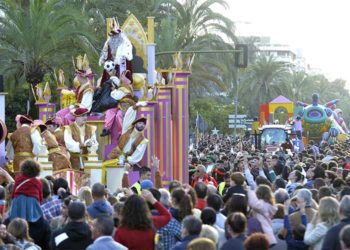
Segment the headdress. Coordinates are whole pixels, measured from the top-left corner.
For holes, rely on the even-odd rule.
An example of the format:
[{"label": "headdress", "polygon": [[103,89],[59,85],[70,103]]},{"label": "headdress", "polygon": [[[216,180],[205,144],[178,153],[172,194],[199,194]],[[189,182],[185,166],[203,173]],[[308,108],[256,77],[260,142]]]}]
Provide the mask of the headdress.
[{"label": "headdress", "polygon": [[110,18],[109,21],[109,31],[108,35],[110,36],[115,35],[120,33],[121,31],[119,24],[116,20],[115,18]]}]

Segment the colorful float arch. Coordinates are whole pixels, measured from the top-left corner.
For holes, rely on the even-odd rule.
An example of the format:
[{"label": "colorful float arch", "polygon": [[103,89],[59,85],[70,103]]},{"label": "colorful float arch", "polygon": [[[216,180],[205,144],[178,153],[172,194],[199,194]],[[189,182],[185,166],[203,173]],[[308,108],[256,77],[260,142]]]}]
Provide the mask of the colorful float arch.
[{"label": "colorful float arch", "polygon": [[[150,166],[152,156],[156,155],[160,160],[160,169],[163,185],[168,185],[171,180],[178,180],[184,183],[188,182],[188,155],[189,137],[188,78],[191,73],[191,66],[192,60],[186,60],[191,63],[183,63],[181,53],[174,54],[174,66],[164,70],[160,69],[155,72],[154,18],[149,16],[147,36],[140,23],[134,15],[130,15],[121,27],[135,49],[135,54],[140,60],[139,66],[146,71],[142,72],[133,71],[139,80],[134,83],[134,87],[141,100],[146,101],[146,105],[138,108],[137,117],[146,117],[148,121],[143,135],[150,141],[140,165]],[[121,186],[121,181],[124,171],[123,166],[116,165],[112,166],[105,166],[104,162],[108,154],[116,145],[112,145],[110,137],[99,137],[104,127],[104,116],[88,116],[88,124],[96,126],[96,136],[100,145],[97,154],[89,155],[85,165],[84,175],[80,175],[80,182],[87,178],[90,185],[96,182],[104,182],[111,191]],[[50,103],[48,98],[41,98],[37,104],[39,108],[39,116],[44,122],[54,114],[56,103]],[[57,79],[57,91],[61,93],[69,90],[64,82],[64,73],[60,70]],[[43,156],[40,160],[43,166],[43,175],[53,174],[52,164]],[[64,173],[71,184],[78,188],[74,171],[69,170]],[[130,172],[129,175],[130,185],[138,179],[138,172]],[[38,89],[38,93],[44,92]]]},{"label": "colorful float arch", "polygon": [[277,120],[279,124],[285,124],[287,120],[293,116],[294,110],[294,105],[292,101],[291,101],[287,98],[281,95],[280,95],[267,104],[261,104],[260,107],[260,125],[269,124],[275,123]]}]

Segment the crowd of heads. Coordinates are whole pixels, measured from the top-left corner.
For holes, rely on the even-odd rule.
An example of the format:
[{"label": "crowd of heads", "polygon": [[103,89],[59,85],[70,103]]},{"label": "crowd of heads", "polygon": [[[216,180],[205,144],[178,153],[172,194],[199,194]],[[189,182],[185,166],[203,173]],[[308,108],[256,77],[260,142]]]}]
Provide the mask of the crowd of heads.
[{"label": "crowd of heads", "polygon": [[[232,245],[239,249],[285,249],[297,246],[303,249],[329,247],[329,249],[347,249],[350,245],[349,233],[350,227],[350,178],[348,174],[350,167],[350,152],[348,144],[337,144],[319,148],[320,154],[316,155],[309,144],[304,149],[291,155],[280,151],[273,154],[258,150],[248,141],[234,141],[230,138],[208,137],[202,138],[197,147],[189,151],[189,183],[181,183],[175,180],[170,181],[168,186],[155,186],[156,181],[152,179],[151,169],[146,167],[140,169],[139,187],[134,186],[111,190],[101,183],[95,183],[92,187],[82,186],[74,196],[70,191],[66,179],[49,176],[39,179],[41,165],[31,159],[22,163],[20,175],[12,179],[4,169],[0,172],[2,183],[0,187],[0,209],[2,217],[2,224],[0,228],[0,244],[20,248],[27,244],[38,249],[63,249],[69,246],[78,249],[99,249],[102,239],[107,237],[114,245],[110,249],[155,249],[232,249]],[[315,233],[322,225],[323,229],[321,237]],[[37,201],[41,210],[35,210]],[[24,215],[19,212],[24,210],[29,211]],[[67,234],[67,238],[63,238],[62,234]]]}]

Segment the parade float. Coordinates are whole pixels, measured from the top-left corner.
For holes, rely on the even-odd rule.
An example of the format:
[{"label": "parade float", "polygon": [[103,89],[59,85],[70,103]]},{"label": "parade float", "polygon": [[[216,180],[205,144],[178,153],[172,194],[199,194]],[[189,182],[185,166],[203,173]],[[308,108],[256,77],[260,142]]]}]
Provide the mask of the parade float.
[{"label": "parade float", "polygon": [[304,103],[300,101],[296,103],[303,108],[299,113],[302,119],[303,128],[303,132],[304,144],[311,140],[322,143],[334,143],[338,140],[341,141],[345,141],[347,138],[347,129],[345,123],[343,123],[343,120],[339,120],[336,112],[331,109],[335,109],[335,105],[339,100],[334,100],[330,101],[323,105],[319,103],[319,94],[312,94],[312,103],[310,104]]},{"label": "parade float", "polygon": [[[74,139],[74,128],[72,124],[82,117],[88,114],[87,123],[91,139],[85,141],[78,138],[78,148],[83,144],[84,150],[79,153],[70,152],[70,157],[75,156],[80,167],[76,168],[54,169],[47,152],[43,152],[36,158],[42,165],[42,176],[52,175],[66,178],[73,193],[77,191],[82,185],[92,185],[97,182],[103,182],[112,192],[122,185],[122,177],[124,173],[124,162],[132,156],[124,155],[122,145],[126,147],[128,143],[125,139],[130,127],[141,121],[145,125],[139,145],[145,144],[138,166],[151,166],[151,160],[154,155],[160,160],[160,173],[163,185],[167,186],[171,180],[178,180],[182,183],[188,182],[188,151],[189,137],[188,78],[191,73],[192,57],[182,58],[181,52],[173,55],[174,65],[166,69],[156,69],[155,61],[154,18],[148,16],[147,33],[134,15],[130,15],[121,27],[114,18],[107,18],[107,32],[109,36],[102,50],[99,63],[101,70],[99,79],[94,79],[95,74],[90,70],[89,61],[86,55],[75,56],[73,64],[75,72],[75,77],[73,83],[66,83],[63,70],[57,70],[55,77],[61,103],[51,103],[51,89],[49,83],[38,84],[32,89],[39,111],[39,119],[45,123],[58,125],[63,131],[65,140],[68,135]],[[113,88],[124,93],[122,98],[118,97],[113,105],[100,110],[96,108],[97,96],[107,91],[110,96]],[[115,50],[111,46],[111,37],[115,35],[121,36],[124,42]],[[134,166],[135,171],[129,172],[129,185],[138,180],[138,170]],[[106,120],[111,113],[118,123],[107,128]],[[115,159],[109,159],[113,153],[117,152]],[[92,149],[91,144],[98,145],[97,149]],[[124,121],[132,117],[128,124]],[[155,169],[151,169],[154,178]]]},{"label": "parade float", "polygon": [[[336,105],[339,100],[332,100],[323,105],[319,103],[319,98],[318,94],[313,94],[312,99],[312,105],[299,101],[295,104],[284,96],[279,96],[268,103],[260,105],[259,146],[263,149],[267,149],[270,151],[274,151],[289,137],[296,150],[300,152],[304,146],[311,140],[320,143],[327,143],[344,142],[348,137],[348,129],[342,117],[342,110],[337,108]],[[300,136],[297,136],[296,125],[300,119]]]},{"label": "parade float", "polygon": [[293,116],[294,112],[294,103],[287,98],[281,95],[272,100],[271,102],[262,104],[260,106],[260,123],[261,125],[266,124],[271,124],[275,122],[277,120],[279,124],[285,124],[287,120]]}]

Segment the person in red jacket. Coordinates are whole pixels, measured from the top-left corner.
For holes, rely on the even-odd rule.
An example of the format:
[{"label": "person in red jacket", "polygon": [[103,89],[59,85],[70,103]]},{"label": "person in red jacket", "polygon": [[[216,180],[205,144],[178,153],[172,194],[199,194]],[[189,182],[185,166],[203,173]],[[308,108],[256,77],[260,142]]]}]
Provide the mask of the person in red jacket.
[{"label": "person in red jacket", "polygon": [[21,165],[21,175],[16,176],[12,195],[12,203],[10,209],[9,216],[10,220],[19,217],[24,219],[30,222],[36,222],[42,215],[42,211],[40,205],[43,199],[42,189],[42,185],[41,181],[37,178],[40,172],[40,164],[33,160],[25,160]]},{"label": "person in red jacket", "polygon": [[29,225],[29,233],[35,244],[39,245],[43,249],[49,249],[50,235],[51,235],[49,223],[44,219],[42,210],[39,204],[43,201],[42,186],[42,182],[38,178],[40,171],[40,166],[38,162],[30,159],[21,163],[20,170],[21,168],[20,175],[16,176],[12,196],[12,202],[9,211],[8,218],[4,222],[6,225],[16,218],[21,218],[26,220]]},{"label": "person in red jacket", "polygon": [[[134,194],[128,197],[123,208],[121,218],[121,222],[115,234],[114,239],[126,247],[130,250],[137,250],[141,249],[146,250],[153,250],[155,245],[154,242],[156,230],[157,230],[165,226],[171,219],[171,215],[165,207],[161,203],[157,201],[149,190],[142,190],[142,197]],[[158,212],[160,214],[152,216],[148,207],[147,202],[151,203]]]},{"label": "person in red jacket", "polygon": [[217,187],[218,185],[216,181],[213,177],[211,177],[206,173],[206,169],[204,165],[198,165],[196,169],[196,171],[194,175],[194,178],[192,182],[192,187],[194,188],[198,182],[202,182],[206,185],[211,184]]}]

